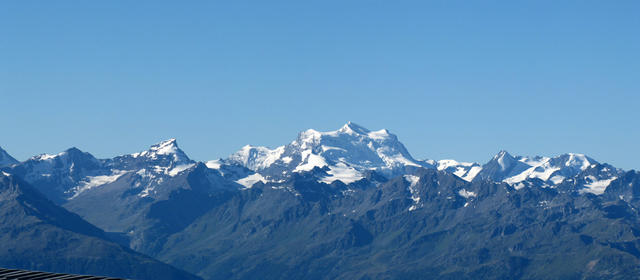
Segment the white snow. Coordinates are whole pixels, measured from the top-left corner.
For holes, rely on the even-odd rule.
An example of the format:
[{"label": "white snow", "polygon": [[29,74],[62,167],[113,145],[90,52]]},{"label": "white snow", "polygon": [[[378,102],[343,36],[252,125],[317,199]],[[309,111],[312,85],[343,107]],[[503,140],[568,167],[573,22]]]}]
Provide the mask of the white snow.
[{"label": "white snow", "polygon": [[556,172],[561,170],[566,167],[578,167],[582,170],[588,168],[590,164],[586,156],[579,154],[568,154],[569,158],[564,165],[558,166],[552,164],[553,158],[545,157],[532,158],[528,157],[521,157],[519,161],[531,167],[518,174],[503,180],[504,183],[513,184],[521,182],[531,178],[537,178],[546,181],[550,181],[555,185],[561,183],[565,178],[564,176],[554,175]]},{"label": "white snow", "polygon": [[265,147],[257,146],[246,145],[239,151],[231,155],[228,159],[238,162],[243,165],[252,170],[258,170],[266,168],[270,166],[280,158],[284,151],[284,146],[281,146],[273,150]]},{"label": "white snow", "polygon": [[168,140],[160,142],[159,144],[154,145],[149,149],[159,155],[167,155],[174,154],[176,153],[178,149],[176,144],[176,140],[177,139],[173,138]]},{"label": "white snow", "polygon": [[348,152],[345,149],[337,147],[322,145],[321,144],[321,148],[323,152],[326,152],[331,150],[335,150],[344,152]]},{"label": "white snow", "polygon": [[498,159],[498,163],[501,169],[501,171],[505,171],[506,169],[506,163],[504,161],[505,155],[506,157],[507,153],[503,151],[502,151],[497,155]]},{"label": "white snow", "polygon": [[437,170],[444,171],[442,170],[451,172],[455,175],[468,182],[472,181],[475,177],[482,169],[482,167],[475,163],[465,162],[460,162],[450,159],[443,159],[445,160],[440,160],[436,162],[436,166]]},{"label": "white snow", "polygon": [[322,132],[311,129],[299,133],[297,139],[286,145],[273,150],[263,147],[244,146],[241,150],[230,156],[228,160],[236,162],[254,171],[259,171],[267,168],[275,162],[279,162],[289,165],[296,159],[300,158],[301,162],[296,166],[287,166],[297,172],[309,171],[316,167],[322,167],[329,164],[333,165],[337,162],[342,162],[360,172],[367,170],[392,171],[405,166],[422,167],[423,163],[414,160],[394,135],[384,129],[373,132],[350,122],[336,131]]},{"label": "white snow", "polygon": [[32,158],[32,159],[41,160],[51,160],[57,157],[62,155],[62,153],[58,153],[60,154],[54,154],[56,155],[50,154],[44,154],[38,155]]},{"label": "white snow", "polygon": [[327,173],[330,175],[321,179],[321,183],[322,182],[330,184],[334,181],[339,180],[344,183],[347,184],[357,181],[363,178],[362,174],[353,168],[341,162],[333,166],[329,166],[330,170]]},{"label": "white snow", "polygon": [[148,187],[143,190],[143,191],[138,194],[139,197],[142,198],[146,197],[150,195],[153,190],[154,192],[154,188]]},{"label": "white snow", "polygon": [[221,161],[219,160],[211,160],[206,162],[206,166],[211,169],[220,169],[221,163]]},{"label": "white snow", "polygon": [[123,175],[131,171],[116,170],[115,169],[111,175],[89,176],[82,180],[84,181],[79,182],[79,185],[75,187],[71,190],[74,194],[69,200],[73,199],[82,193],[93,188],[101,186],[115,182],[119,178]]},{"label": "white snow", "polygon": [[254,174],[248,176],[244,178],[240,179],[236,181],[237,183],[242,185],[246,187],[247,188],[251,188],[255,183],[259,182],[266,183],[267,181],[263,176],[258,173],[254,173]]},{"label": "white snow", "polygon": [[388,167],[401,166],[411,166],[420,167],[422,166],[408,159],[403,155],[401,153],[391,154],[393,155],[388,155],[389,150],[388,147],[381,147],[376,150],[376,153],[377,151],[379,157],[385,162]]},{"label": "white snow", "polygon": [[583,193],[587,192],[599,195],[603,194],[606,189],[611,183],[613,180],[617,179],[617,177],[613,177],[608,179],[602,180],[598,180],[593,176],[587,176],[586,179],[591,182],[586,184],[585,185],[586,189],[583,189],[578,192]]},{"label": "white snow", "polygon": [[289,156],[285,156],[287,157],[283,157],[281,160],[286,164],[289,164],[293,159],[293,158]]},{"label": "white snow", "polygon": [[556,175],[552,177],[548,180],[550,180],[556,185],[557,185],[563,182],[565,178],[565,177],[560,175]]},{"label": "white snow", "polygon": [[482,169],[482,167],[480,166],[475,166],[471,168],[464,177],[460,177],[464,180],[470,182],[473,180]]},{"label": "white snow", "polygon": [[450,159],[443,159],[445,160],[441,160],[437,161],[437,170],[441,171],[451,167],[465,166],[469,167],[473,165],[475,163],[464,162],[460,162]]},{"label": "white snow", "polygon": [[411,194],[411,199],[412,199],[414,203],[410,206],[409,211],[413,211],[424,205],[420,203],[420,198],[418,190],[415,187],[419,181],[419,177],[414,175],[403,175],[404,179],[408,181],[410,183],[409,190]]},{"label": "white snow", "polygon": [[519,190],[527,186],[522,182],[520,182],[510,185],[515,188],[513,189]]},{"label": "white snow", "polygon": [[569,153],[569,159],[565,164],[565,166],[569,167],[570,166],[579,166],[581,170],[585,170],[586,169],[592,164],[587,158],[584,154],[579,154]]},{"label": "white snow", "polygon": [[521,182],[529,178],[538,178],[544,180],[542,181],[547,181],[552,174],[561,169],[556,167],[549,167],[547,162],[544,165],[548,165],[543,167],[542,171],[538,171],[540,166],[544,166],[543,165],[537,166],[533,166],[524,171],[517,175],[507,178],[502,181],[509,184],[513,184],[519,182]]},{"label": "white snow", "polygon": [[375,140],[383,140],[389,138],[390,135],[388,131],[389,130],[383,129],[382,130],[370,132],[367,135],[371,138]]},{"label": "white snow", "polygon": [[193,163],[189,164],[186,164],[178,165],[167,171],[166,174],[173,177],[174,176],[178,175],[179,173],[188,169],[196,165]]},{"label": "white snow", "polygon": [[460,190],[459,190],[458,194],[463,197],[469,199],[467,198],[473,197],[477,197],[477,195],[476,193],[471,191],[467,191],[466,189],[462,189]]},{"label": "white snow", "polygon": [[323,157],[319,155],[313,154],[311,150],[305,150],[301,152],[302,159],[302,163],[295,168],[293,172],[309,171],[316,167],[323,167],[327,165],[326,161]]},{"label": "white snow", "polygon": [[404,175],[403,177],[410,183],[410,187],[414,187],[419,181],[419,177],[414,175]]}]

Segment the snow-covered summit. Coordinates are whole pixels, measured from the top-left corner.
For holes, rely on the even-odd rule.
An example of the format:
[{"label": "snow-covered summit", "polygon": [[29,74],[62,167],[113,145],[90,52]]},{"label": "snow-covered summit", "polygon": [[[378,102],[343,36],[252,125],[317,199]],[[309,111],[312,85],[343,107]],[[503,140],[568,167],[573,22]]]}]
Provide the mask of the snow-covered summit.
[{"label": "snow-covered summit", "polygon": [[[505,182],[514,185],[530,179],[537,179],[541,180],[550,186],[556,186],[561,183],[567,178],[571,178],[589,169],[601,165],[597,161],[583,154],[571,153],[564,154],[554,157],[546,157],[538,156],[534,157],[522,156],[513,156],[505,151],[501,151],[488,162],[484,164],[477,176],[481,178],[499,182]],[[620,170],[614,170],[607,174],[617,174]]]},{"label": "snow-covered summit", "polygon": [[433,167],[425,162],[415,160],[396,136],[385,129],[372,131],[352,122],[348,122],[338,130],[325,132],[309,129],[299,133],[297,138],[289,144],[272,149],[264,147],[246,146],[226,159],[225,162],[239,164],[262,174],[266,177],[279,177],[294,172],[300,172],[309,171],[315,168],[326,168],[328,176],[322,180],[326,182],[331,182],[338,179],[346,183],[361,179],[363,171],[374,170],[387,174],[395,174],[407,168]]},{"label": "snow-covered summit", "polygon": [[173,138],[153,145],[147,150],[133,154],[120,156],[105,161],[106,165],[113,170],[127,170],[139,172],[147,174],[175,176],[180,172],[195,166],[195,161],[191,160],[178,146],[177,140]]},{"label": "snow-covered summit", "polygon": [[151,146],[148,150],[137,153],[131,154],[130,157],[136,158],[143,157],[151,160],[155,160],[163,158],[167,158],[173,161],[180,162],[189,162],[191,161],[188,157],[178,146],[177,140],[174,138],[170,138],[172,139],[165,140]]},{"label": "snow-covered summit", "polygon": [[76,186],[81,181],[88,177],[108,175],[110,171],[102,166],[102,162],[94,157],[90,153],[84,152],[76,148],[71,148],[57,154],[43,154],[32,157],[23,162],[11,166],[10,173],[17,175],[31,183],[43,187],[39,189],[51,199],[55,201],[60,201],[66,199],[70,194],[70,190]]},{"label": "snow-covered summit", "polygon": [[472,181],[475,177],[483,168],[477,163],[463,162],[459,162],[454,160],[448,159],[444,159],[446,160],[441,160],[437,161],[436,166],[437,170],[441,171],[445,171],[453,174],[467,181]]},{"label": "snow-covered summit", "polygon": [[284,146],[279,147],[275,149],[270,149],[265,147],[257,146],[246,145],[237,152],[231,155],[228,160],[237,163],[246,167],[252,170],[260,170],[266,168],[272,164],[279,159],[282,154],[284,150]]}]

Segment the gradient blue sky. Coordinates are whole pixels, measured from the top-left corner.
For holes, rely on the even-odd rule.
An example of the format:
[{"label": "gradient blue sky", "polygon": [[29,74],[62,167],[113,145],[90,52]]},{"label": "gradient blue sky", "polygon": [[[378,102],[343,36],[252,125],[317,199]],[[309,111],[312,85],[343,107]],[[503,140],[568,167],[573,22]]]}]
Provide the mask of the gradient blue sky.
[{"label": "gradient blue sky", "polygon": [[626,169],[640,169],[640,19],[640,1],[322,1],[0,1],[0,118],[2,122],[0,145],[20,160],[39,153],[56,153],[74,145],[101,158],[139,151],[160,140],[175,137],[183,149],[196,161],[224,157],[246,144],[276,146],[291,142],[303,129],[335,130],[349,120],[372,129],[387,128],[397,135],[416,158],[444,159],[485,162],[501,149],[520,155],[555,155],[567,152],[583,153]]}]

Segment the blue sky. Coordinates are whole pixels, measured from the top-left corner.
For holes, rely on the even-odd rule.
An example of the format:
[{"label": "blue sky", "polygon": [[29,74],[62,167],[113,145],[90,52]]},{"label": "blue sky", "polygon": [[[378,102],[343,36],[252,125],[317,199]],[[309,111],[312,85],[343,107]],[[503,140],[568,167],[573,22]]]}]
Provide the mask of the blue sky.
[{"label": "blue sky", "polygon": [[187,1],[1,1],[0,8],[0,117],[3,129],[0,145],[20,160],[39,153],[56,153],[74,145],[101,158],[139,151],[160,140],[174,137],[193,159],[206,160],[224,157],[248,143],[273,147],[291,142],[303,129],[335,130],[349,120],[374,130],[385,128],[396,134],[416,158],[444,159],[485,162],[501,149],[520,155],[555,155],[567,152],[583,153],[626,169],[640,169],[640,128],[640,1]]}]

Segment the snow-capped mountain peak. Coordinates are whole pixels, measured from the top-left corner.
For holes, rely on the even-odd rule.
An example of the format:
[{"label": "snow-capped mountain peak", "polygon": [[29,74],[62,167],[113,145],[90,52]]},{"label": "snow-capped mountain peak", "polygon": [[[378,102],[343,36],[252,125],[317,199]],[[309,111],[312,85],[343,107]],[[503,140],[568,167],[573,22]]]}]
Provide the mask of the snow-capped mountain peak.
[{"label": "snow-capped mountain peak", "polygon": [[338,130],[338,132],[342,133],[353,134],[360,134],[362,135],[367,134],[371,131],[367,129],[350,121],[347,122],[347,123]]},{"label": "snow-capped mountain peak", "polygon": [[428,163],[415,160],[398,140],[396,136],[385,129],[373,131],[349,121],[339,129],[334,131],[322,132],[312,129],[300,132],[295,140],[289,144],[275,149],[252,146],[246,146],[223,161],[242,165],[249,169],[260,173],[267,178],[276,178],[285,176],[291,172],[303,172],[310,171],[315,168],[328,168],[327,174],[329,178],[322,178],[323,183],[339,179],[344,182],[350,182],[361,178],[361,173],[368,170],[375,170],[388,174],[394,174],[398,171],[407,168],[427,167]]},{"label": "snow-capped mountain peak", "polygon": [[166,140],[159,143],[151,146],[150,150],[153,151],[158,154],[173,154],[177,152],[178,150],[177,140],[175,138],[171,138],[171,139]]},{"label": "snow-capped mountain peak", "polygon": [[191,161],[188,157],[178,146],[177,140],[174,138],[172,138],[153,145],[147,150],[142,152],[132,154],[130,155],[134,158],[142,157],[154,160],[161,158],[170,158],[174,161],[179,162],[187,162]]},{"label": "snow-capped mountain peak", "polygon": [[279,159],[284,151],[284,146],[279,147],[275,149],[270,149],[266,147],[258,146],[246,145],[237,152],[231,155],[228,160],[239,164],[244,166],[252,170],[258,170],[266,168],[272,164]]},{"label": "snow-capped mountain peak", "polygon": [[332,132],[327,133],[329,134],[337,135],[340,134],[357,135],[377,140],[383,140],[392,137],[396,136],[392,134],[386,129],[382,129],[377,131],[372,131],[350,121],[343,126],[339,130]]},{"label": "snow-capped mountain peak", "polygon": [[505,171],[510,168],[515,164],[516,164],[517,159],[510,154],[505,150],[501,150],[493,159],[498,165],[500,167],[501,171]]},{"label": "snow-capped mountain peak", "polygon": [[564,165],[567,167],[571,167],[581,169],[579,170],[584,170],[588,168],[590,166],[598,162],[588,157],[583,154],[579,154],[569,153],[561,156],[560,157],[560,158],[565,159]]},{"label": "snow-capped mountain peak", "polygon": [[453,174],[467,181],[472,181],[475,177],[482,169],[480,165],[476,163],[464,162],[459,162],[454,160],[448,159],[440,160],[435,163],[437,170],[441,171],[445,171]]},{"label": "snow-capped mountain peak", "polygon": [[570,153],[561,155],[554,157],[544,157],[538,156],[534,157],[522,156],[513,156],[505,151],[500,151],[493,159],[484,165],[479,173],[481,178],[505,182],[509,184],[515,185],[529,179],[537,179],[541,180],[550,186],[555,186],[561,183],[567,178],[573,177],[586,170],[599,164],[598,162],[582,154]]}]

